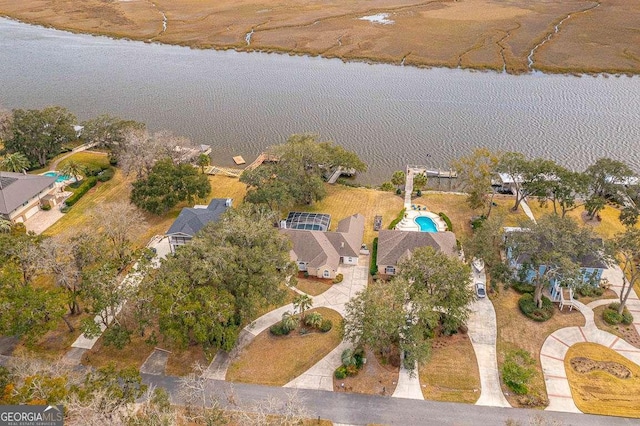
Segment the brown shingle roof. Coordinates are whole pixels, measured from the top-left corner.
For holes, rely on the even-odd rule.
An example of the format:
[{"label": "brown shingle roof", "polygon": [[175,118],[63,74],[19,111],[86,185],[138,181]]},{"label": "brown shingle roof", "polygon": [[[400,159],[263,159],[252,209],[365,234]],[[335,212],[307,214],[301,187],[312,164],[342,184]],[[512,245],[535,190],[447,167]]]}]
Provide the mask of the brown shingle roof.
[{"label": "brown shingle roof", "polygon": [[455,234],[451,232],[439,232],[435,233],[391,230],[382,230],[379,232],[377,254],[377,265],[397,265],[400,259],[416,248],[430,246],[450,256],[457,256],[457,247]]}]

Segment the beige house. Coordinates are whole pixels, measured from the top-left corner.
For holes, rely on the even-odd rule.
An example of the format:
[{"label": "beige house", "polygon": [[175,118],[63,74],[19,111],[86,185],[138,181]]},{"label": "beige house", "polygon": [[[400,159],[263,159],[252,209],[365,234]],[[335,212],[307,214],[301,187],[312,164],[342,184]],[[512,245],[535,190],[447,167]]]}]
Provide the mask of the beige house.
[{"label": "beige house", "polygon": [[52,194],[57,190],[55,183],[57,176],[49,176],[33,175],[20,173],[0,172],[0,217],[15,223],[19,223],[24,222],[39,211],[42,201],[47,195]]},{"label": "beige house", "polygon": [[428,246],[453,257],[458,257],[458,252],[455,234],[449,231],[443,232],[422,232],[390,230],[380,230],[378,238],[377,255],[376,263],[380,274],[389,275],[395,275],[398,271],[398,263],[402,260],[410,256],[411,252],[418,248]]},{"label": "beige house", "polygon": [[305,271],[312,276],[331,279],[336,277],[337,269],[340,264],[351,265],[357,265],[364,232],[364,216],[356,214],[339,221],[336,232],[292,229],[281,229],[281,232],[289,237],[294,245],[290,253],[290,258],[297,264],[299,271]]}]

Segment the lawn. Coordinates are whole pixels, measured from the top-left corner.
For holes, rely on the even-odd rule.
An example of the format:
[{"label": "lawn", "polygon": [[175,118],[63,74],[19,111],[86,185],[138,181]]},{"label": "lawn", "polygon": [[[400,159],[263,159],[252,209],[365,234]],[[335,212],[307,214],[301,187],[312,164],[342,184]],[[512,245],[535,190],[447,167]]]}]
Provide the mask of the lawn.
[{"label": "lawn", "polygon": [[377,233],[373,231],[373,223],[376,215],[381,215],[383,219],[383,228],[387,227],[403,207],[403,198],[392,193],[365,188],[356,188],[339,185],[327,185],[327,197],[321,201],[317,202],[310,206],[296,206],[293,210],[329,213],[332,218],[331,229],[335,230],[339,221],[344,218],[357,213],[364,215],[365,221],[364,242],[370,247]]},{"label": "lawn", "polygon": [[521,295],[512,289],[505,290],[501,289],[499,293],[495,293],[491,298],[496,312],[497,324],[497,342],[498,364],[503,365],[505,351],[521,348],[529,352],[536,361],[535,374],[529,385],[531,400],[514,395],[503,385],[503,390],[510,394],[506,397],[514,407],[533,406],[543,406],[547,404],[546,390],[544,379],[539,361],[541,347],[547,337],[553,332],[561,328],[573,326],[582,326],[586,323],[583,316],[577,309],[570,312],[566,310],[560,311],[556,308],[554,315],[551,319],[545,322],[536,322],[525,317],[519,310],[518,301]]},{"label": "lawn", "polygon": [[444,336],[433,339],[432,352],[429,361],[420,366],[419,375],[424,399],[451,402],[475,403],[480,395],[480,378],[475,353],[468,335],[464,334],[459,334],[451,336]]},{"label": "lawn", "polygon": [[303,276],[298,276],[296,288],[312,296],[317,296],[321,294],[330,289],[332,285],[332,281],[327,279],[315,278],[310,277],[305,279]]},{"label": "lawn", "polygon": [[229,367],[226,378],[228,381],[260,384],[276,386],[282,386],[306,371],[336,347],[341,341],[339,324],[341,320],[340,314],[328,308],[318,308],[307,312],[317,311],[333,322],[333,327],[328,333],[310,333],[302,336],[296,331],[291,332],[288,336],[273,337],[268,329],[259,334],[240,354]]},{"label": "lawn", "polygon": [[86,151],[82,151],[74,154],[63,160],[57,165],[57,170],[62,170],[69,161],[74,161],[85,167],[94,168],[105,168],[110,165],[108,156],[106,153],[102,153]]},{"label": "lawn", "polygon": [[[634,363],[612,350],[600,345],[592,343],[577,343],[570,348],[565,358],[565,368],[574,401],[579,409],[585,413],[594,414],[640,418],[640,405],[638,401],[638,395],[640,395],[640,366]],[[596,361],[612,362],[621,364],[631,371],[631,377],[622,379],[601,369],[584,373],[580,373],[571,366],[571,360],[576,357],[584,357]]]}]

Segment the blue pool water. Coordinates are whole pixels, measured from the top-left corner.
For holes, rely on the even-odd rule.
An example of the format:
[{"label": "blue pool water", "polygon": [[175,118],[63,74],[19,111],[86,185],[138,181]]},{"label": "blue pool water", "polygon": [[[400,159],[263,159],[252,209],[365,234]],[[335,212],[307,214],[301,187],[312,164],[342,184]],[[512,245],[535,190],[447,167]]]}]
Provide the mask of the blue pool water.
[{"label": "blue pool water", "polygon": [[422,232],[438,232],[435,222],[430,218],[425,216],[420,216],[415,218],[415,222],[417,223],[420,228],[421,233]]},{"label": "blue pool water", "polygon": [[67,180],[71,178],[69,176],[61,175],[56,172],[52,171],[50,171],[45,173],[44,172],[44,176],[54,177],[57,176],[56,182],[62,182]]}]

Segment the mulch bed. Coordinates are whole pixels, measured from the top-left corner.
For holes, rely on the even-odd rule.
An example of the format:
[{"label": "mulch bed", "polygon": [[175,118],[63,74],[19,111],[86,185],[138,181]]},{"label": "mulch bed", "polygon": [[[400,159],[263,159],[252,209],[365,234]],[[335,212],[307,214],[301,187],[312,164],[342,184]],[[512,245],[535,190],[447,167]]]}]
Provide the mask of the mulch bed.
[{"label": "mulch bed", "polygon": [[570,360],[570,364],[575,371],[579,373],[584,374],[594,371],[603,371],[621,379],[626,379],[632,377],[632,372],[625,366],[616,362],[597,361],[584,357],[575,357]]}]

